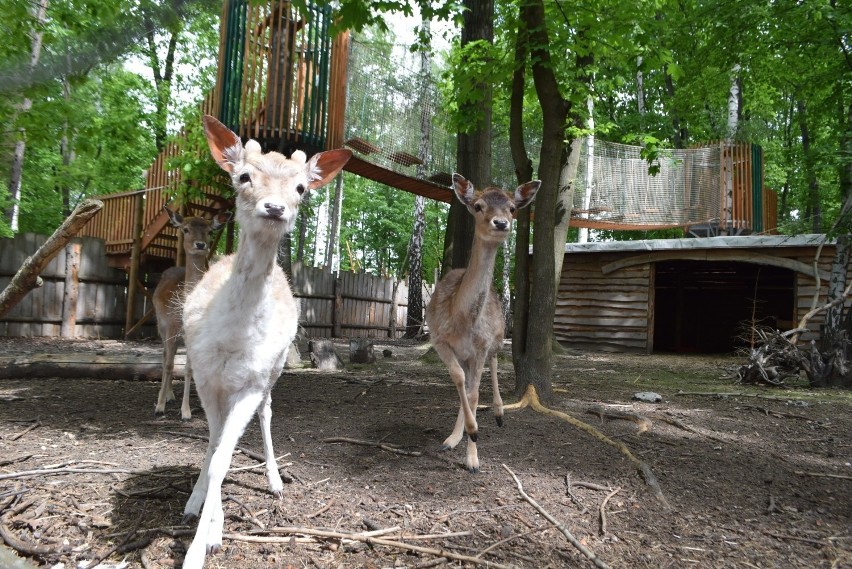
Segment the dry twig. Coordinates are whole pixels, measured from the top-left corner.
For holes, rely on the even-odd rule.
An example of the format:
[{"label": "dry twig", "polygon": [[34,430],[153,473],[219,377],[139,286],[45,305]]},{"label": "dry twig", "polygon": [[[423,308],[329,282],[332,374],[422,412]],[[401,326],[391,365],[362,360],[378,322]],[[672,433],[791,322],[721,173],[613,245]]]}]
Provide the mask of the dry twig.
[{"label": "dry twig", "polygon": [[605,511],[608,501],[616,494],[622,489],[618,486],[607,495],[602,502],[599,509],[600,515],[600,532],[601,536],[605,536],[607,533],[607,520]]},{"label": "dry twig", "polygon": [[[510,569],[508,566],[464,555],[454,553],[446,550],[424,547],[370,536],[364,533],[351,533],[296,527],[277,527],[266,530],[263,534],[300,534],[324,538],[357,541],[373,545],[379,545],[436,556],[479,565],[484,565],[498,569]],[[290,537],[278,537],[274,535],[258,535],[262,532],[254,532],[250,535],[230,533],[223,535],[224,538],[239,541],[259,543],[290,543]]]},{"label": "dry twig", "polygon": [[533,499],[525,493],[521,481],[507,465],[503,464],[503,468],[512,476],[517,486],[520,495],[544,517],[558,529],[567,538],[569,542],[589,559],[600,569],[608,569],[608,565],[599,558],[590,550],[581,543],[562,523],[557,520]]},{"label": "dry twig", "polygon": [[602,420],[605,418],[627,420],[636,423],[638,427],[638,433],[640,434],[650,430],[652,426],[652,422],[647,417],[634,413],[605,408],[600,406],[593,406],[585,412],[596,415]]},{"label": "dry twig", "polygon": [[852,476],[838,474],[824,473],[813,472],[803,471],[793,471],[797,475],[804,476],[821,477],[825,477],[839,479],[848,480],[852,480]]},{"label": "dry twig", "polygon": [[321,440],[324,443],[347,443],[365,446],[377,447],[389,452],[402,455],[419,457],[424,453],[417,451],[409,451],[401,449],[397,447],[380,442],[363,440],[344,437],[332,437]]}]

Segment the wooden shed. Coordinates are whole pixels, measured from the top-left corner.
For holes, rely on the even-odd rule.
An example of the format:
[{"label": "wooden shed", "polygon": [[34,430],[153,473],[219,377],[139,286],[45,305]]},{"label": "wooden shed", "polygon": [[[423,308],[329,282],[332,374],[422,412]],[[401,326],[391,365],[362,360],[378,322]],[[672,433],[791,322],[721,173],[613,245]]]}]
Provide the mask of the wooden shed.
[{"label": "wooden shed", "polygon": [[[743,334],[753,320],[783,330],[793,328],[811,307],[816,286],[813,261],[824,235],[774,236],[736,236],[574,244],[567,245],[558,291],[554,328],[555,338],[566,347],[609,351],[723,353],[744,345]],[[818,264],[821,302],[825,302],[828,280],[835,249],[832,241],[823,247]],[[802,335],[803,342],[818,338],[823,317],[820,313],[809,322],[810,331]]]}]

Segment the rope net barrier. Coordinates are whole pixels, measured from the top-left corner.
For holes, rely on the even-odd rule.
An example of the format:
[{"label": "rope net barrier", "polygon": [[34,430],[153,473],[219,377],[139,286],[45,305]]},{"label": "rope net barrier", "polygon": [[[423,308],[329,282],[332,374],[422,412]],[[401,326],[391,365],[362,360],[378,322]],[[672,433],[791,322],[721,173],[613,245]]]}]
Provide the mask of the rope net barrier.
[{"label": "rope net barrier", "polygon": [[655,175],[649,174],[649,162],[640,155],[642,148],[595,139],[591,153],[586,139],[582,146],[574,193],[571,226],[604,229],[654,229],[718,223],[723,211],[721,185],[722,165],[720,145],[696,148],[667,150],[658,162],[659,172]]}]

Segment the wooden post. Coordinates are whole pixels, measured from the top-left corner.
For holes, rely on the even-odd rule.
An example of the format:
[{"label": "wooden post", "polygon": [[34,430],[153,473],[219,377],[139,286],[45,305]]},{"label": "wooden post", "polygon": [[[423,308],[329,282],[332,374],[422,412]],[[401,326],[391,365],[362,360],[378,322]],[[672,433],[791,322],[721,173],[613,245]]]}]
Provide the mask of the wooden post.
[{"label": "wooden post", "polygon": [[143,192],[138,192],[135,196],[134,210],[133,242],[131,256],[130,269],[128,279],[128,285],[125,327],[125,337],[127,338],[133,326],[134,320],[134,308],[137,291],[137,285],[141,252],[141,243],[144,207],[144,196]]},{"label": "wooden post", "polygon": [[342,336],[342,329],[340,320],[342,315],[343,305],[342,293],[341,288],[342,284],[338,273],[335,277],[334,282],[334,304],[332,308],[332,337],[338,338]]},{"label": "wooden post", "polygon": [[397,324],[396,319],[397,319],[398,299],[397,299],[399,287],[401,280],[395,279],[393,283],[390,313],[389,332],[388,337],[392,339],[396,339]]},{"label": "wooden post", "polygon": [[77,239],[73,239],[65,248],[66,253],[65,274],[64,291],[62,309],[62,321],[60,332],[62,338],[74,338],[76,335],[76,326],[77,308],[79,292],[79,271],[81,252],[81,242]]}]

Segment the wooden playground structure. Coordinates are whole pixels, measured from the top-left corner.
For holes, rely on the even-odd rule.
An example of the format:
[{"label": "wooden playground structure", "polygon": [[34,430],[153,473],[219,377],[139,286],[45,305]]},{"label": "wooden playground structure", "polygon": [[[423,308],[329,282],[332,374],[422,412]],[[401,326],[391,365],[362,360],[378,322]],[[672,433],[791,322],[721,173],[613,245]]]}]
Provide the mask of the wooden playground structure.
[{"label": "wooden playground structure", "polygon": [[[309,17],[299,14],[289,0],[258,2],[247,0],[225,0],[221,20],[217,83],[200,106],[201,113],[214,115],[244,139],[255,138],[265,150],[275,150],[288,154],[298,148],[310,153],[347,146],[355,152],[345,170],[395,188],[447,203],[453,198],[448,186],[451,172],[426,170],[425,175],[415,176],[410,167],[423,164],[416,148],[396,147],[403,143],[373,140],[361,130],[350,128],[356,113],[347,116],[347,89],[350,82],[352,39],[347,31],[331,38],[331,8],[308,3]],[[105,208],[82,230],[80,235],[104,239],[109,265],[128,272],[128,299],[154,288],[147,275],[156,275],[173,264],[183,265],[181,235],[169,222],[162,205],[169,204],[186,215],[204,215],[209,217],[233,207],[230,185],[223,179],[202,184],[185,178],[182,169],[170,169],[170,161],[181,153],[194,152],[206,157],[207,147],[192,148],[180,137],[162,150],[149,168],[143,190],[99,197]],[[763,189],[762,164],[757,166],[750,145],[732,147],[733,188],[730,218],[740,234],[774,229],[775,204],[772,193]],[[619,227],[593,220],[574,209],[571,225],[606,228],[642,229],[641,224],[624,221]],[[152,313],[134,314],[134,302],[128,302],[125,335],[131,335]],[[233,224],[229,224],[224,232],[225,252],[233,251]],[[447,170],[447,164],[433,166],[434,170]],[[690,224],[678,224],[688,231]]]}]

